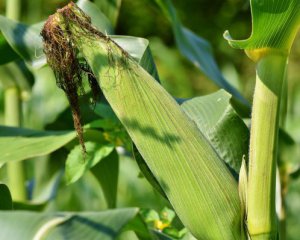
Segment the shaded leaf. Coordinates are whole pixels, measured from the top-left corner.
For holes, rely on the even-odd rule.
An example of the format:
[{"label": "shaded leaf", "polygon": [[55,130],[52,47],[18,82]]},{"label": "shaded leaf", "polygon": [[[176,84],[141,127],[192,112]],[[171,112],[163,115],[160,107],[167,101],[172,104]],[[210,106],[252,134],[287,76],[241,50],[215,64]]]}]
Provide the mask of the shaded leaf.
[{"label": "shaded leaf", "polygon": [[10,62],[10,63],[0,66],[0,76],[1,74],[0,84],[2,85],[3,89],[7,89],[11,87],[18,87],[24,99],[28,98],[30,90],[30,85],[27,77],[25,72],[22,70],[22,66],[21,62]]},{"label": "shaded leaf", "polygon": [[47,202],[39,203],[22,202],[14,202],[13,205],[14,206],[14,210],[22,210],[35,211],[39,212],[44,210],[47,204]]},{"label": "shaded leaf", "polygon": [[42,23],[30,26],[23,24],[7,18],[3,16],[0,16],[0,29],[6,40],[13,49],[17,53],[27,62],[34,67],[40,67],[45,63],[45,59],[42,47],[42,40],[39,34],[42,26]]},{"label": "shaded leaf", "polygon": [[35,240],[42,239],[54,240],[71,239],[77,240],[86,239],[114,240],[120,232],[123,226],[127,224],[130,220],[136,216],[138,209],[132,208],[121,209],[99,212],[90,212],[74,213],[68,212],[46,213],[35,213],[24,211],[4,211],[0,212],[0,224],[1,226],[0,239],[12,239],[16,240],[31,239]]},{"label": "shaded leaf", "polygon": [[123,230],[124,231],[128,231],[128,230],[136,232],[134,233],[140,238],[138,239],[147,240],[153,239],[149,230],[146,224],[141,215],[142,214],[137,214],[132,220],[128,222],[128,223]]},{"label": "shaded leaf", "polygon": [[155,235],[158,240],[173,240],[175,239],[170,236],[166,235],[167,234],[160,232],[162,231],[153,230],[154,235]]},{"label": "shaded leaf", "polygon": [[0,52],[1,56],[0,61],[0,65],[5,64],[12,61],[19,59],[19,56],[15,52],[10,46],[6,40],[1,32],[0,33]]},{"label": "shaded leaf", "polygon": [[0,210],[12,210],[13,208],[13,204],[11,194],[9,189],[5,184],[1,183],[0,184]]},{"label": "shaded leaf", "polygon": [[94,175],[98,180],[101,185],[103,191],[105,196],[108,207],[109,208],[116,208],[117,198],[118,177],[119,175],[119,157],[116,151],[114,150],[100,162],[94,166],[91,170]]}]

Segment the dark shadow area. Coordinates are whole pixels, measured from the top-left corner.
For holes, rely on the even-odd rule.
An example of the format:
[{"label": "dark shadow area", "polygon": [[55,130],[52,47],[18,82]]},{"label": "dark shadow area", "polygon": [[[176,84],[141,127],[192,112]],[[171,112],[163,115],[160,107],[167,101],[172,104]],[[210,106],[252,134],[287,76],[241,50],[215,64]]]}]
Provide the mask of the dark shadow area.
[{"label": "dark shadow area", "polygon": [[[17,47],[19,48],[21,46],[27,46],[25,39],[26,31],[27,33],[28,28],[27,26],[22,24],[17,24],[13,31],[13,38],[16,42]],[[23,58],[27,59],[31,59],[30,54],[26,51],[22,51]],[[26,48],[22,49],[25,50],[25,49]]]},{"label": "dark shadow area", "polygon": [[[275,0],[272,1],[272,6],[269,5],[271,4],[267,1],[259,0],[255,0],[257,1],[257,5],[259,6],[261,11],[271,13],[281,13],[285,11],[289,8],[290,4],[290,2],[289,1]],[[273,6],[275,7],[272,7]]]},{"label": "dark shadow area", "polygon": [[76,228],[80,226],[81,224],[81,228],[82,232],[84,229],[82,229],[83,228],[90,228],[95,231],[109,236],[114,239],[115,238],[116,238],[118,233],[111,228],[107,226],[100,223],[96,222],[84,217],[78,216],[73,216],[67,221],[62,225],[68,225],[68,227],[64,227],[62,228],[63,232],[63,236],[70,236],[70,228],[76,227]]},{"label": "dark shadow area", "polygon": [[24,128],[10,127],[4,126],[0,126],[0,137],[25,137],[23,138],[30,137],[38,137],[57,136],[64,135],[71,132],[73,130],[67,131],[42,131],[31,129]]},{"label": "dark shadow area", "polygon": [[122,118],[121,120],[124,125],[131,130],[135,131],[139,131],[144,135],[152,138],[157,140],[161,143],[167,145],[171,148],[174,143],[181,141],[180,137],[179,136],[172,133],[169,133],[165,132],[161,134],[157,133],[157,131],[150,125],[143,125],[135,119],[131,119],[124,117],[126,118]]}]

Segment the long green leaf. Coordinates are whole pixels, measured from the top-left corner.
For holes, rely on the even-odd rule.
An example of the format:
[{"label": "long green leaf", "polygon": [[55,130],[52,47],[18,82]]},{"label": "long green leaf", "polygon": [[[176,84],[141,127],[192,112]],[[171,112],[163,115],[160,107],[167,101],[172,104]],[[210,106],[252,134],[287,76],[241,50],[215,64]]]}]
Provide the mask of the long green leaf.
[{"label": "long green leaf", "polygon": [[63,146],[75,138],[77,137],[74,131],[40,131],[29,129],[8,127],[0,126],[0,153],[1,151],[0,164],[2,164],[11,161],[18,161],[33,157],[45,155],[54,151]]},{"label": "long green leaf", "polygon": [[42,23],[30,26],[12,20],[0,15],[0,29],[6,40],[12,48],[17,53],[25,60],[34,67],[38,67],[42,65],[45,61],[42,46],[42,42],[41,38],[38,33],[39,33],[42,25]]},{"label": "long green leaf", "polygon": [[[91,67],[108,101],[118,117],[125,126],[136,146],[166,194],[183,223],[187,226],[198,239],[242,239],[242,234],[240,224],[241,220],[240,213],[240,204],[237,185],[234,179],[205,137],[197,128],[195,124],[186,116],[171,96],[141,67],[123,50],[110,39],[100,34],[80,34],[86,23],[71,22],[63,17],[63,11],[51,19],[48,24],[65,24],[70,23],[69,27],[75,45],[82,53]],[[74,4],[63,9],[70,14],[78,14],[83,17]]]},{"label": "long green leaf", "polygon": [[177,45],[182,54],[189,60],[198,68],[210,79],[215,82],[218,86],[225,89],[245,105],[248,105],[247,100],[225,79],[222,74],[218,67],[216,62],[213,56],[212,48],[209,42],[193,33],[192,31],[184,27],[181,23],[177,16],[175,8],[170,0],[155,0],[161,8],[170,21],[171,22],[175,38]]},{"label": "long green leaf", "polygon": [[53,240],[57,240],[70,239],[74,240],[89,239],[115,240],[122,228],[124,226],[137,215],[138,209],[134,208],[130,208],[126,209],[121,209],[99,212],[86,212],[76,213],[68,212],[46,213],[35,213],[24,211],[17,211],[13,212],[9,211],[0,211],[0,222],[1,228],[0,235],[0,239],[29,240],[29,239],[36,240],[42,239]]}]

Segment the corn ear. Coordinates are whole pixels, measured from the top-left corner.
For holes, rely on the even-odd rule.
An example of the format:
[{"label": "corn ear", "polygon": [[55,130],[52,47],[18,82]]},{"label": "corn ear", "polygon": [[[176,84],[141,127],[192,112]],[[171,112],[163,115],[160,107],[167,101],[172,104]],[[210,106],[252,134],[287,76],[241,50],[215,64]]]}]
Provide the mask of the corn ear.
[{"label": "corn ear", "polygon": [[[141,67],[122,49],[107,36],[99,32],[90,26],[89,18],[82,13],[74,4],[70,4],[50,18],[45,26],[49,35],[44,34],[44,39],[49,40],[49,36],[63,45],[62,41],[67,41],[81,53],[87,62],[98,82],[102,91],[116,114],[127,130],[137,148],[160,185],[183,223],[193,234],[198,239],[241,239],[243,235],[241,227],[241,209],[237,184],[223,162],[203,135],[169,94]],[[51,34],[51,30],[60,29],[55,35]]]}]

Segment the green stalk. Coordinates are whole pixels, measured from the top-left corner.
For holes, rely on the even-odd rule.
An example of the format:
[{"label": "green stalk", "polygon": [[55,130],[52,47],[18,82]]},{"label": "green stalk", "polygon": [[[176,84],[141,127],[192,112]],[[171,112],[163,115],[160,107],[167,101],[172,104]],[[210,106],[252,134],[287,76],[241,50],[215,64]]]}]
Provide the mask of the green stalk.
[{"label": "green stalk", "polygon": [[250,147],[248,189],[248,216],[247,220],[248,230],[252,239],[277,239],[277,223],[275,206],[277,146],[280,109],[280,102],[284,77],[287,63],[287,54],[274,50],[269,49],[257,62],[256,85],[254,95],[251,126]]},{"label": "green stalk", "polygon": [[7,0],[6,3],[6,16],[11,19],[15,20],[19,20],[20,19],[21,7],[21,0]]},{"label": "green stalk", "polygon": [[[26,199],[25,182],[25,178],[23,166],[23,162],[11,162],[7,164],[8,184],[14,200],[21,201]],[[19,91],[17,87],[10,87],[5,90],[5,100],[4,98],[5,104],[5,125],[10,126],[21,126],[21,120],[20,101],[19,97],[20,95]]]},{"label": "green stalk", "polygon": [[[5,109],[5,125],[9,126],[13,126],[17,127],[21,125],[21,111],[20,92],[18,87],[14,82],[10,87],[6,88],[4,93],[5,97],[4,99]],[[9,185],[13,200],[18,201],[22,201],[26,200],[25,177],[24,168],[22,162],[11,162],[7,164],[8,185]],[[18,20],[20,18],[21,0],[6,0],[6,16],[14,20]]]}]

